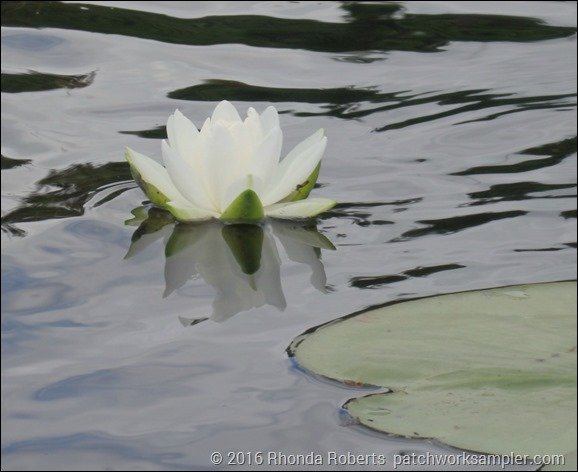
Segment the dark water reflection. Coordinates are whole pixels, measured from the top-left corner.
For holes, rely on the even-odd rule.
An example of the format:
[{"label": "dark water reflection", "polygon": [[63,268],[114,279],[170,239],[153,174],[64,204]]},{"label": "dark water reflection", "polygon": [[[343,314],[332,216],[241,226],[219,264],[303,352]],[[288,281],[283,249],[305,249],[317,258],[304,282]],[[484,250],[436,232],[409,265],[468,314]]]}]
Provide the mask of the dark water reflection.
[{"label": "dark water reflection", "polygon": [[426,228],[420,228],[403,233],[400,238],[395,239],[392,241],[400,241],[412,238],[424,236],[432,234],[449,234],[461,231],[499,220],[509,218],[513,218],[525,215],[527,212],[519,210],[519,211],[496,212],[478,213],[434,220],[419,220],[415,222],[418,223],[428,225]]},{"label": "dark water reflection", "polygon": [[[36,190],[24,197],[21,205],[2,217],[2,229],[16,235],[23,235],[14,223],[78,216],[83,215],[85,210],[84,206],[98,191],[101,198],[94,204],[97,206],[120,195],[134,185],[128,164],[124,162],[111,162],[105,164],[95,165],[90,163],[84,164],[75,164],[63,170],[54,170],[36,183]],[[12,158],[7,169],[26,164],[32,160],[21,160],[15,165]],[[111,186],[115,187],[113,192],[105,192]],[[130,185],[117,187],[119,183],[126,183]]]},{"label": "dark water reflection", "polygon": [[424,277],[438,272],[461,269],[466,266],[458,264],[446,264],[430,267],[417,267],[417,268],[405,271],[399,274],[374,277],[355,277],[351,279],[351,285],[358,288],[377,288],[381,286],[397,282],[400,282],[412,277]]},{"label": "dark water reflection", "polygon": [[[441,445],[381,436],[341,422],[338,407],[352,392],[311,379],[292,365],[283,352],[289,341],[309,328],[373,305],[405,298],[516,284],[576,278],[576,4],[571,2],[431,2],[384,3],[323,2],[2,2],[2,468],[9,470],[141,470],[211,469],[208,451],[352,452],[358,454],[407,452],[446,451]],[[166,117],[178,107],[198,125],[224,97],[243,109],[274,104],[280,111],[286,150],[315,129],[325,128],[330,141],[315,194],[341,202],[309,226],[278,223],[249,228],[176,225],[169,214],[153,209],[133,182],[122,156],[126,144],[158,159]]]},{"label": "dark water reflection", "polygon": [[454,173],[454,175],[469,175],[492,174],[515,173],[526,172],[556,165],[562,162],[564,159],[569,158],[576,154],[577,144],[577,136],[572,137],[558,142],[546,144],[521,151],[517,154],[523,155],[540,156],[547,156],[540,158],[534,158],[514,163],[489,166],[481,166]]},{"label": "dark water reflection", "polygon": [[2,155],[1,158],[1,169],[3,170],[7,170],[26,165],[32,162],[30,159],[15,159]]},{"label": "dark water reflection", "polygon": [[570,27],[551,26],[533,18],[494,15],[440,14],[434,15],[404,14],[403,5],[394,3],[372,4],[342,2],[340,7],[343,11],[343,23],[332,23],[308,19],[297,20],[253,15],[213,16],[190,19],[177,18],[133,10],[95,5],[68,4],[53,2],[8,2],[2,2],[2,24],[7,26],[57,28],[137,37],[172,43],[192,45],[241,44],[255,47],[299,49],[336,52],[353,51],[390,50],[429,52],[438,51],[452,41],[504,41],[527,42],[567,37],[575,33],[577,29]]},{"label": "dark water reflection", "polygon": [[[511,94],[492,94],[487,90],[467,90],[453,93],[429,94],[425,97],[404,92],[392,93],[380,93],[376,87],[363,89],[353,87],[329,89],[277,89],[254,86],[242,83],[216,80],[210,80],[206,83],[170,92],[167,97],[183,100],[202,101],[218,101],[218,97],[226,97],[230,100],[252,101],[319,103],[328,104],[321,107],[326,111],[319,113],[310,113],[296,112],[296,116],[330,116],[346,119],[359,119],[371,114],[427,104],[448,105],[462,105],[443,112],[422,116],[376,128],[375,131],[384,131],[402,128],[469,112],[515,105],[507,110],[488,114],[481,118],[460,122],[465,123],[479,121],[492,120],[504,115],[530,110],[546,108],[573,109],[576,105],[575,100],[568,101],[577,94],[566,94],[530,97],[518,97]],[[369,106],[362,107],[363,102],[369,102]],[[387,105],[373,106],[382,103],[390,103]],[[146,135],[147,131],[142,131],[140,136]]]}]

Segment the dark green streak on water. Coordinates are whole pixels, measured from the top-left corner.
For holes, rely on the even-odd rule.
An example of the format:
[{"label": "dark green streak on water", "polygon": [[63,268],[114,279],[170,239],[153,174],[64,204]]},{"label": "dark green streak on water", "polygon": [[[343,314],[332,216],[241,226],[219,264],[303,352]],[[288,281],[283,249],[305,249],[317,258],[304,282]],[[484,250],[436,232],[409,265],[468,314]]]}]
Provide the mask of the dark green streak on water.
[{"label": "dark green streak on water", "polygon": [[[510,94],[496,94],[484,89],[478,89],[422,95],[417,94],[387,93],[380,92],[376,87],[357,88],[352,86],[348,87],[326,89],[280,88],[256,86],[239,82],[213,79],[200,84],[170,92],[167,97],[176,99],[194,101],[218,101],[222,99],[251,102],[262,101],[277,103],[281,102],[326,104],[321,107],[327,111],[317,112],[296,112],[294,116],[330,116],[346,119],[359,119],[372,114],[391,111],[401,108],[431,104],[452,107],[436,113],[391,123],[375,130],[379,132],[402,128],[466,113],[487,109],[509,107],[507,110],[489,114],[479,118],[460,122],[465,123],[491,120],[507,114],[539,109],[575,109],[575,94],[567,94],[527,97]],[[357,105],[363,101],[374,104],[387,103],[387,104],[359,110]],[[138,132],[140,136],[146,133],[152,135],[154,130]],[[453,105],[463,105],[458,108]]]},{"label": "dark green streak on water", "polygon": [[251,15],[217,16],[189,19],[176,18],[159,14],[95,5],[72,4],[56,2],[9,2],[2,2],[2,25],[41,28],[59,28],[136,37],[164,42],[193,45],[242,44],[257,47],[301,49],[316,51],[338,52],[370,50],[387,51],[396,50],[426,52],[437,52],[451,41],[504,41],[525,42],[567,37],[575,33],[577,29],[570,27],[551,26],[532,18],[492,15],[460,14],[429,15],[403,14],[403,7],[393,3],[374,4],[342,3],[345,23],[331,23],[306,19],[286,19]]},{"label": "dark green streak on water", "polygon": [[453,175],[464,175],[497,174],[526,172],[557,165],[565,159],[577,153],[577,137],[575,136],[558,142],[550,143],[524,150],[516,154],[523,155],[546,156],[539,158],[526,160],[511,164],[491,165],[475,167],[464,171],[454,173]]},{"label": "dark green streak on water", "polygon": [[239,101],[256,102],[260,101],[271,102],[327,103],[342,104],[349,104],[364,101],[377,102],[395,98],[396,94],[390,93],[384,94],[375,89],[365,89],[352,87],[324,89],[286,88],[279,88],[256,86],[235,81],[213,79],[201,84],[173,91],[168,94],[168,98],[196,101],[219,101],[225,96],[228,100]]},{"label": "dark green streak on water", "polygon": [[484,121],[493,119],[505,114],[520,112],[536,109],[561,108],[574,109],[576,105],[575,101],[570,102],[566,99],[577,97],[575,93],[569,94],[528,97],[516,96],[512,94],[499,94],[483,93],[487,90],[472,90],[441,94],[436,96],[401,102],[395,105],[382,107],[368,111],[364,111],[363,115],[380,111],[387,111],[410,105],[418,105],[435,102],[439,105],[449,105],[464,104],[463,106],[442,111],[438,113],[418,117],[387,125],[376,129],[377,132],[399,129],[448,117],[490,108],[510,106],[509,110],[480,118],[476,120],[468,120],[460,123],[470,123],[474,121]]},{"label": "dark green streak on water", "polygon": [[566,184],[545,184],[537,182],[514,182],[510,183],[492,185],[488,190],[469,193],[468,196],[476,201],[468,205],[473,206],[506,201],[516,201],[533,199],[538,198],[564,198],[575,197],[575,195],[569,195],[565,194],[559,195],[553,195],[549,194],[537,196],[533,194],[565,189],[576,188],[576,184],[572,183]]},{"label": "dark green streak on water", "polygon": [[69,89],[87,87],[93,82],[95,76],[95,72],[81,75],[61,75],[40,73],[32,71],[26,74],[17,74],[1,73],[1,92],[8,93],[33,92],[60,89],[64,88]]},{"label": "dark green streak on water", "polygon": [[8,170],[30,164],[33,161],[29,159],[16,159],[12,158],[2,155],[1,158],[1,170]]},{"label": "dark green streak on water", "polygon": [[527,211],[518,210],[516,211],[492,212],[458,216],[448,218],[432,220],[424,220],[415,222],[417,223],[428,225],[427,227],[415,229],[403,233],[400,237],[393,240],[390,242],[398,242],[413,238],[435,234],[451,234],[485,224],[504,219],[522,216],[528,213]]},{"label": "dark green streak on water", "polygon": [[21,236],[21,231],[14,228],[13,223],[80,216],[84,213],[84,206],[97,191],[103,187],[119,182],[132,180],[128,164],[124,162],[112,162],[101,165],[85,164],[73,165],[61,171],[51,171],[49,175],[37,182],[37,190],[22,199],[22,205],[2,217],[2,230]]},{"label": "dark green streak on water", "polygon": [[166,126],[160,126],[149,130],[131,131],[120,131],[121,134],[134,135],[147,139],[167,139],[167,135]]},{"label": "dark green streak on water", "polygon": [[367,289],[379,288],[379,287],[393,283],[402,281],[412,277],[425,277],[429,275],[445,271],[460,269],[466,266],[459,264],[445,264],[443,265],[424,267],[418,267],[398,274],[379,276],[366,277],[364,276],[350,278],[350,285],[358,288]]}]

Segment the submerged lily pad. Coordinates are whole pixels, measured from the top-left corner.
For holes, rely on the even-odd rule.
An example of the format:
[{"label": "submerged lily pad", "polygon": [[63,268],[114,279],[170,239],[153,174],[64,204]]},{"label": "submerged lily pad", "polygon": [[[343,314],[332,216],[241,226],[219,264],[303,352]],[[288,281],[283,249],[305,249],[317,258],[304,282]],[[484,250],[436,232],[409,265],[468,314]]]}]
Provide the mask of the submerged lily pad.
[{"label": "submerged lily pad", "polygon": [[408,437],[432,438],[453,446],[475,451],[500,454],[560,454],[576,448],[576,282],[561,282],[510,287],[445,295],[392,304],[327,324],[296,339],[290,349],[302,367],[321,375],[347,383],[370,384],[387,388],[391,391],[349,400],[344,406],[354,418],[366,426],[392,434]]}]

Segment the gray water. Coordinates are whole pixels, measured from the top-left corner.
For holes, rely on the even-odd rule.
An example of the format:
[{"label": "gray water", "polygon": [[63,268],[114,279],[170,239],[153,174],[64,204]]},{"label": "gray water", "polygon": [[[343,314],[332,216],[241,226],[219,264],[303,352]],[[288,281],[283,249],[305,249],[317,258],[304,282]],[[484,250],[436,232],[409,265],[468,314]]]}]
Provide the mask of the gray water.
[{"label": "gray water", "polygon": [[[292,339],[308,329],[354,311],[393,300],[514,284],[576,279],[576,4],[572,2],[410,2],[377,4],[317,2],[2,2],[2,470],[174,470],[248,468],[226,464],[229,451],[295,454],[322,453],[386,454],[391,469],[393,454],[417,452],[447,453],[451,449],[431,441],[387,437],[352,424],[339,408],[347,399],[365,393],[311,377],[293,364],[284,351]],[[325,128],[329,143],[315,196],[333,198],[341,204],[317,220],[317,231],[297,225],[265,226],[260,270],[251,278],[240,269],[217,224],[196,230],[176,225],[159,212],[146,223],[130,222],[134,208],[145,214],[150,209],[123,161],[124,145],[159,158],[165,120],[177,107],[199,125],[221,99],[230,99],[238,108],[276,106],[281,114],[285,152],[316,129]],[[218,467],[210,463],[210,451],[223,452],[226,461]],[[328,237],[338,250],[312,248]]]}]

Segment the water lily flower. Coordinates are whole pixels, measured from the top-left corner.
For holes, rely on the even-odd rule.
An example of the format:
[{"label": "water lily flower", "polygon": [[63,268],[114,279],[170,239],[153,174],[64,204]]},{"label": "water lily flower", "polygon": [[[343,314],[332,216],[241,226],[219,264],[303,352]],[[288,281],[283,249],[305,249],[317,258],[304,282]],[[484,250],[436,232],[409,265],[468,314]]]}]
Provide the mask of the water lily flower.
[{"label": "water lily flower", "polygon": [[216,218],[233,223],[257,223],[267,216],[286,219],[313,217],[333,207],[336,202],[323,198],[306,199],[313,187],[319,173],[320,161],[326,147],[327,140],[322,128],[294,147],[284,158],[280,159],[282,137],[277,110],[271,106],[260,114],[250,107],[243,121],[234,106],[229,101],[221,101],[215,109],[211,117],[207,118],[200,130],[177,109],[169,118],[167,124],[168,141],[162,141],[163,165],[131,149],[126,148],[126,156],[134,177],[153,204],[168,209],[178,221],[193,222]]}]

